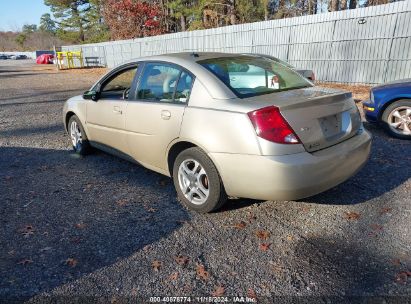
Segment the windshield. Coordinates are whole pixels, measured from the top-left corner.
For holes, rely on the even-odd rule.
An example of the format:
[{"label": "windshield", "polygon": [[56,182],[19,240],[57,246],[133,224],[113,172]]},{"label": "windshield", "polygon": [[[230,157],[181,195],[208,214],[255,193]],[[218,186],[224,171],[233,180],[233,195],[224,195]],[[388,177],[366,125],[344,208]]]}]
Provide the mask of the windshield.
[{"label": "windshield", "polygon": [[233,57],[225,57],[215,58],[198,61],[198,63],[210,71],[229,87],[236,95],[242,98],[288,90],[312,86],[312,84],[298,73],[278,62],[261,57],[249,56],[237,56]]}]

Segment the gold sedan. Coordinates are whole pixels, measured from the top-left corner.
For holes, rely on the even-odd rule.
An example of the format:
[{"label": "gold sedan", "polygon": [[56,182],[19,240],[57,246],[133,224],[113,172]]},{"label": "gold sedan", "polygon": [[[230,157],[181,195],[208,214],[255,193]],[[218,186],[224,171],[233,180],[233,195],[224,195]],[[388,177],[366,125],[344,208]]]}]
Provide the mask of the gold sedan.
[{"label": "gold sedan", "polygon": [[371,137],[363,127],[358,110],[349,92],[316,87],[308,80],[286,66],[265,56],[216,53],[178,53],[137,59],[114,69],[101,78],[89,91],[68,100],[64,105],[63,118],[74,149],[78,154],[85,155],[93,148],[101,149],[173,178],[178,197],[185,206],[199,212],[209,212],[221,208],[228,196],[268,200],[293,200],[313,195],[333,187],[354,175],[366,162],[370,153]]}]

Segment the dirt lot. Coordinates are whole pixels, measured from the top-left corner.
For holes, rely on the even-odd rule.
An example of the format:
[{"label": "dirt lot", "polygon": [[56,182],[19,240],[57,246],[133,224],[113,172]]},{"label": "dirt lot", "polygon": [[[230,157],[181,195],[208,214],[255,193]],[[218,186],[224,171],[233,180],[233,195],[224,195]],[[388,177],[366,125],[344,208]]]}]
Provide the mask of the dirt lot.
[{"label": "dirt lot", "polygon": [[63,300],[73,296],[98,298],[103,302],[117,303],[127,298],[148,301],[151,296],[256,296],[261,301],[291,302],[302,301],[319,303],[368,301],[382,303],[403,303],[411,301],[411,142],[389,138],[376,126],[365,124],[374,137],[371,159],[361,172],[346,182],[320,195],[299,201],[269,201],[233,200],[219,213],[200,215],[184,210],[177,201],[171,180],[153,172],[101,152],[81,159],[73,153],[63,127],[61,113],[64,100],[87,89],[103,71],[56,72],[52,67],[34,67],[31,62],[0,61],[0,301],[14,300],[38,302],[51,295]]}]

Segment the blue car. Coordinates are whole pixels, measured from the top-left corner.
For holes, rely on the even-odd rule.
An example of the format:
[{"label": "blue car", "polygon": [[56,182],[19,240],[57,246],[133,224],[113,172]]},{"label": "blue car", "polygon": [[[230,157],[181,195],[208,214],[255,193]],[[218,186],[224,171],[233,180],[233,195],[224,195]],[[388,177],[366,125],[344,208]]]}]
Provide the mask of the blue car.
[{"label": "blue car", "polygon": [[364,102],[363,107],[367,121],[372,122],[381,123],[389,134],[395,137],[403,139],[411,139],[411,78],[380,85],[372,88],[370,94],[370,100]]}]

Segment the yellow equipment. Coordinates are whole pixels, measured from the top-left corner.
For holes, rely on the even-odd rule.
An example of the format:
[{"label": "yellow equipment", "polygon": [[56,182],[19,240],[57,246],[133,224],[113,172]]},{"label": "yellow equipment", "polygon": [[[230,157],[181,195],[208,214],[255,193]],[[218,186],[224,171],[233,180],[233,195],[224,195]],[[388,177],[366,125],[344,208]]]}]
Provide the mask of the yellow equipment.
[{"label": "yellow equipment", "polygon": [[[63,52],[56,52],[57,58],[57,63],[58,69],[67,69],[78,68],[82,68],[84,67],[82,51],[67,51]],[[78,61],[78,65],[76,64]]]}]

